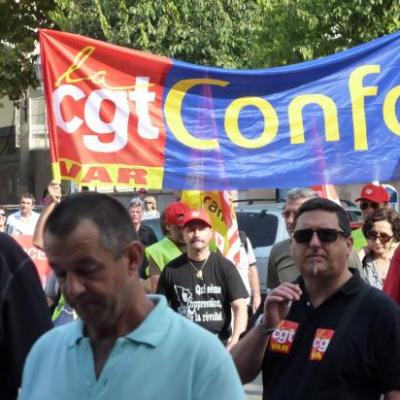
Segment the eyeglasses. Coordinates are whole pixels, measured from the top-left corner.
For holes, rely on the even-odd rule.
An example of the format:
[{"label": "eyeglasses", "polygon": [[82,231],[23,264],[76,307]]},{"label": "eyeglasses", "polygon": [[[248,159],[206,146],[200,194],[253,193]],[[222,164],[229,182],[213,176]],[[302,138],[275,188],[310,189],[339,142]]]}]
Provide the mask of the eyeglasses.
[{"label": "eyeglasses", "polygon": [[327,243],[331,243],[337,240],[339,235],[346,236],[343,231],[329,228],[320,228],[315,230],[311,229],[306,229],[298,230],[294,231],[293,236],[297,243],[306,243],[310,242],[312,238],[314,233],[317,233],[318,239],[322,242]]},{"label": "eyeglasses", "polygon": [[387,243],[394,237],[392,236],[391,236],[386,233],[382,232],[371,231],[367,233],[366,238],[371,240],[375,240],[379,239],[381,242],[382,243]]},{"label": "eyeglasses", "polygon": [[360,204],[360,209],[364,211],[365,210],[369,207],[370,207],[374,210],[378,209],[379,207],[379,203],[364,201],[363,200]]}]

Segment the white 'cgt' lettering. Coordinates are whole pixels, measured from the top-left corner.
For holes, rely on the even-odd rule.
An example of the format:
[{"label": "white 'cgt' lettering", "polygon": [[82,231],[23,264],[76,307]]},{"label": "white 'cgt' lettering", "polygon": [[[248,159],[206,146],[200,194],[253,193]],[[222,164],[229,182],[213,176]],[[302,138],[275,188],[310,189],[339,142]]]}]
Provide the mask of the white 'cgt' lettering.
[{"label": "white 'cgt' lettering", "polygon": [[[93,91],[88,97],[84,106],[84,120],[75,115],[70,121],[65,121],[62,115],[61,108],[62,101],[67,96],[71,96],[76,102],[85,97],[84,92],[76,86],[68,84],[59,86],[53,93],[53,109],[57,126],[66,132],[71,134],[77,131],[81,126],[85,122],[89,129],[98,135],[83,135],[83,143],[89,150],[102,153],[115,152],[121,150],[128,143],[129,101],[134,101],[136,105],[136,110],[138,122],[137,132],[139,136],[145,139],[157,139],[159,135],[159,128],[153,126],[150,117],[149,103],[155,102],[155,93],[148,91],[149,77],[137,77],[135,83],[135,90],[131,91],[103,89]],[[105,100],[109,101],[115,105],[115,111],[113,119],[109,122],[104,122],[100,116],[100,112],[102,104]],[[115,133],[114,139],[109,142],[103,142],[99,140],[99,135],[112,133]]]}]

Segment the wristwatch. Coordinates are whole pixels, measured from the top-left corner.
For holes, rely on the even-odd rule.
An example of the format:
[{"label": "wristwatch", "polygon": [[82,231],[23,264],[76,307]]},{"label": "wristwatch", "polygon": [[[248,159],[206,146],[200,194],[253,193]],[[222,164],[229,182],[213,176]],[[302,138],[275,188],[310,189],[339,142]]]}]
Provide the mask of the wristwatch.
[{"label": "wristwatch", "polygon": [[255,327],[259,333],[266,337],[271,335],[276,329],[277,328],[265,328],[263,318],[264,318],[264,314],[261,314],[257,319],[255,325]]}]

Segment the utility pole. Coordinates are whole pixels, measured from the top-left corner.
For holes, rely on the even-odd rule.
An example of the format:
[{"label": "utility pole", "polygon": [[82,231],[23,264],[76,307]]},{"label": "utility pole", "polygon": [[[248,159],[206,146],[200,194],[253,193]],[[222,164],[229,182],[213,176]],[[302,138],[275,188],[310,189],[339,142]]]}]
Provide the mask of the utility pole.
[{"label": "utility pole", "polygon": [[19,192],[17,195],[18,199],[22,193],[29,192],[28,172],[29,162],[29,137],[28,114],[28,99],[27,92],[25,91],[20,101],[20,151],[19,172],[19,177],[18,188]]}]

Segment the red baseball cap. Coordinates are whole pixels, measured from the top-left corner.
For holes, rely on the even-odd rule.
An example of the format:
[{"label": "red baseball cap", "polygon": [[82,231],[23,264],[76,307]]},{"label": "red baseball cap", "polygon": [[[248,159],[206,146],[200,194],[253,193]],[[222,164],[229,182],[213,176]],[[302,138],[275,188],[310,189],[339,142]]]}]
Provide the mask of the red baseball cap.
[{"label": "red baseball cap", "polygon": [[205,223],[210,227],[212,226],[211,223],[208,213],[202,209],[200,210],[189,210],[189,211],[185,216],[185,217],[183,224],[184,227],[187,224],[192,221],[201,221]]},{"label": "red baseball cap", "polygon": [[389,201],[389,195],[383,186],[371,184],[367,184],[362,188],[361,192],[360,197],[355,200],[356,201],[360,201],[365,200],[377,203],[388,203]]},{"label": "red baseball cap", "polygon": [[188,205],[182,202],[174,202],[169,204],[168,204],[164,211],[165,215],[165,223],[168,225],[174,225],[183,226],[183,223],[186,213],[190,211]]}]

